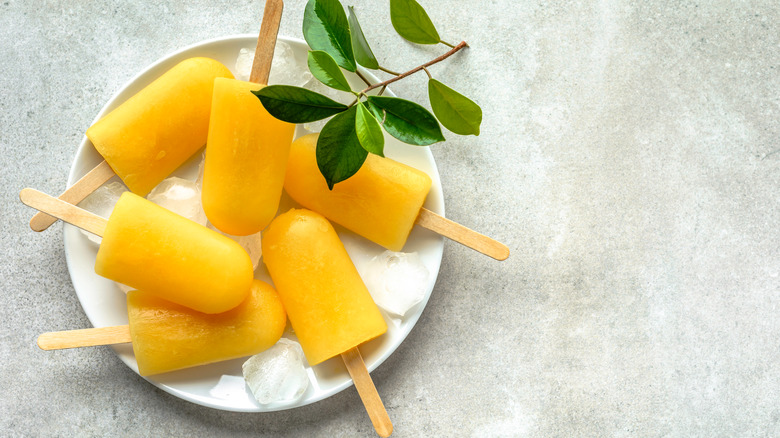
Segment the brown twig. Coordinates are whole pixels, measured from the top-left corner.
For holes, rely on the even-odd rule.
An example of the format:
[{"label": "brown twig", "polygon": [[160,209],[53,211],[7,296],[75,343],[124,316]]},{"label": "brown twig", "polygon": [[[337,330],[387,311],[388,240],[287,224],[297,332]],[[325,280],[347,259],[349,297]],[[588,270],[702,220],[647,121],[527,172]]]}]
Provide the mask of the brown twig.
[{"label": "brown twig", "polygon": [[388,80],[372,85],[360,92],[364,94],[373,89],[387,85],[422,70],[447,58],[468,45],[464,40],[446,53],[424,64]]},{"label": "brown twig", "polygon": [[355,73],[366,85],[371,86],[371,82],[363,75],[361,74],[359,70],[356,69]]}]

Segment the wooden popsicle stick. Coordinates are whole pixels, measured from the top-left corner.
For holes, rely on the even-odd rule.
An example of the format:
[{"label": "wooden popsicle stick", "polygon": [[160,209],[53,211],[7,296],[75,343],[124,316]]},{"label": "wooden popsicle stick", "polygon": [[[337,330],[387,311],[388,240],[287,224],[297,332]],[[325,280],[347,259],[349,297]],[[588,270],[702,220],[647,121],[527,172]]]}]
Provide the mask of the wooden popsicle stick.
[{"label": "wooden popsicle stick", "polygon": [[265,4],[263,17],[250,76],[250,82],[262,84],[267,84],[270,73],[271,66],[282,14],[284,5],[282,0],[267,0]]},{"label": "wooden popsicle stick", "polygon": [[461,244],[491,257],[497,260],[502,261],[509,257],[510,252],[507,246],[495,240],[437,214],[422,207],[416,220],[416,224],[428,229]]},{"label": "wooden popsicle stick", "polygon": [[66,202],[31,188],[25,188],[20,193],[20,199],[24,204],[55,217],[80,228],[102,237],[107,224],[107,220],[99,216]]},{"label": "wooden popsicle stick", "polygon": [[[58,198],[75,206],[116,174],[105,160],[104,160],[81,178],[74,184],[65,190]],[[40,232],[45,230],[58,220],[58,219],[43,212],[37,212],[30,221],[30,226],[33,231]]]},{"label": "wooden popsicle stick", "polygon": [[393,431],[393,425],[373,382],[360,353],[357,347],[355,347],[341,354],[341,356],[354,383],[360,397],[375,429],[378,435],[382,437],[387,437],[391,435]]},{"label": "wooden popsicle stick", "polygon": [[47,350],[54,350],[105,345],[110,345],[124,343],[130,343],[131,339],[129,325],[123,325],[119,326],[114,326],[44,333],[39,336],[37,342],[40,349]]}]

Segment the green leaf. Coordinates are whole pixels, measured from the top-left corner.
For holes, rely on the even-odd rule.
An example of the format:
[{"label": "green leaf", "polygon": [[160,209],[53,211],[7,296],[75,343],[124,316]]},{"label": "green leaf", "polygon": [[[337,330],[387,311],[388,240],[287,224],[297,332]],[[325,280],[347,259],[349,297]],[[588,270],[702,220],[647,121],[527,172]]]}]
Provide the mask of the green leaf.
[{"label": "green leaf", "polygon": [[355,125],[356,133],[362,147],[367,151],[383,157],[384,138],[380,124],[371,112],[361,102],[357,104],[356,121]]},{"label": "green leaf", "polygon": [[324,84],[332,88],[343,91],[351,92],[351,88],[346,78],[334,59],[327,52],[321,51],[309,51],[307,61],[309,69],[314,77]]},{"label": "green leaf", "polygon": [[360,168],[369,153],[361,145],[356,130],[356,122],[357,106],[354,106],[330,119],[323,128],[318,138],[316,149],[316,156],[318,167],[325,178],[328,186],[332,191],[334,185],[354,175]]},{"label": "green leaf", "polygon": [[351,40],[348,21],[342,5],[338,0],[310,0],[305,7],[302,31],[306,41],[312,49],[324,51],[331,55],[339,66],[351,72],[356,72],[355,58],[352,49]]},{"label": "green leaf", "polygon": [[390,7],[391,21],[393,26],[399,35],[411,42],[421,44],[436,44],[440,42],[440,38],[438,32],[427,14],[417,1],[413,0],[390,0]]},{"label": "green leaf", "polygon": [[291,123],[306,123],[326,118],[332,115],[340,113],[348,109],[346,105],[337,102],[327,97],[312,91],[299,87],[284,85],[270,85],[253,92],[260,100],[265,109],[275,118]]},{"label": "green leaf", "polygon": [[428,92],[432,110],[442,125],[454,133],[461,135],[479,135],[482,118],[482,110],[478,105],[468,98],[438,81],[432,78],[428,81]]},{"label": "green leaf", "polygon": [[354,7],[348,6],[349,14],[348,19],[351,37],[352,47],[357,63],[369,69],[379,69],[379,64],[366,39],[354,11]]},{"label": "green leaf", "polygon": [[439,124],[434,115],[423,107],[413,102],[398,98],[383,96],[368,96],[368,101],[371,112],[375,115],[387,132],[397,139],[406,143],[416,145],[428,145],[444,140]]},{"label": "green leaf", "polygon": [[379,107],[375,105],[368,99],[365,103],[370,112],[373,114],[380,124],[380,126],[384,125],[386,114],[384,110]]}]

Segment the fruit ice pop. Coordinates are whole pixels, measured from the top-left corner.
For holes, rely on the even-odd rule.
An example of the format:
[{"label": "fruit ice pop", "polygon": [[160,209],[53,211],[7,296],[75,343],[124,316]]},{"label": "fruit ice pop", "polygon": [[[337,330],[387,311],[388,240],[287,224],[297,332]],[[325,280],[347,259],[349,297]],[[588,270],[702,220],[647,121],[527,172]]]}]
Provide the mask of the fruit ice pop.
[{"label": "fruit ice pop", "polygon": [[233,240],[190,220],[184,218],[130,192],[125,192],[120,198],[109,219],[103,234],[103,240],[97,254],[95,269],[97,274],[140,290],[152,293],[162,298],[204,313],[220,313],[235,307],[246,297],[253,279],[252,263],[247,253]]},{"label": "fruit ice pop", "polygon": [[286,314],[279,296],[272,286],[259,280],[254,280],[249,293],[244,301],[236,307],[226,312],[211,315],[198,312],[162,299],[148,292],[131,291],[127,297],[129,329],[140,375],[144,376],[257,354],[272,346],[280,339],[286,324]]},{"label": "fruit ice pop", "polygon": [[205,162],[202,193],[203,207],[210,222],[221,231],[233,235],[249,235],[264,229],[274,217],[278,208],[290,147],[296,125],[280,121],[269,114],[251,91],[260,89],[264,85],[218,77],[214,82],[214,86]]},{"label": "fruit ice pop", "polygon": [[247,298],[235,308],[219,314],[203,314],[159,298],[147,292],[132,291],[127,294],[128,325],[44,333],[38,337],[38,346],[44,350],[52,350],[125,343],[132,342],[140,375],[145,376],[256,354],[272,346],[280,339],[286,324],[286,314],[278,294],[271,285],[255,279]]},{"label": "fruit ice pop", "polygon": [[292,145],[284,185],[285,190],[292,198],[303,206],[324,215],[329,219],[392,251],[399,251],[403,248],[432,184],[431,178],[423,172],[393,160],[369,154],[361,169],[352,177],[335,185],[331,192],[317,167],[315,151],[318,134],[311,134],[297,139]]},{"label": "fruit ice pop", "polygon": [[275,218],[264,233],[263,248],[264,260],[279,293],[292,325],[309,363],[315,365],[351,349],[386,332],[387,326],[333,227],[322,215],[304,209],[293,209]]},{"label": "fruit ice pop", "polygon": [[155,186],[182,164],[206,143],[214,79],[220,77],[233,78],[231,72],[219,62],[209,58],[197,57],[182,61],[98,121],[87,130],[86,135],[113,170],[134,193],[144,196]]}]

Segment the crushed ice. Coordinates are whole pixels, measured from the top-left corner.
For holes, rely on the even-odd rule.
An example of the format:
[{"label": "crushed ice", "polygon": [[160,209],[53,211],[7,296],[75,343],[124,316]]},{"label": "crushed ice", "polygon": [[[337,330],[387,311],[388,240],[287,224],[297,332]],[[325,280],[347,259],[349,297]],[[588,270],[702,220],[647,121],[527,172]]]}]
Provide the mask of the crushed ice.
[{"label": "crushed ice", "polygon": [[265,351],[253,356],[244,363],[242,367],[244,378],[256,400],[261,404],[294,402],[302,396],[308,387],[309,383],[309,378],[304,365],[304,354],[300,345],[296,342],[282,337],[274,346]]}]

